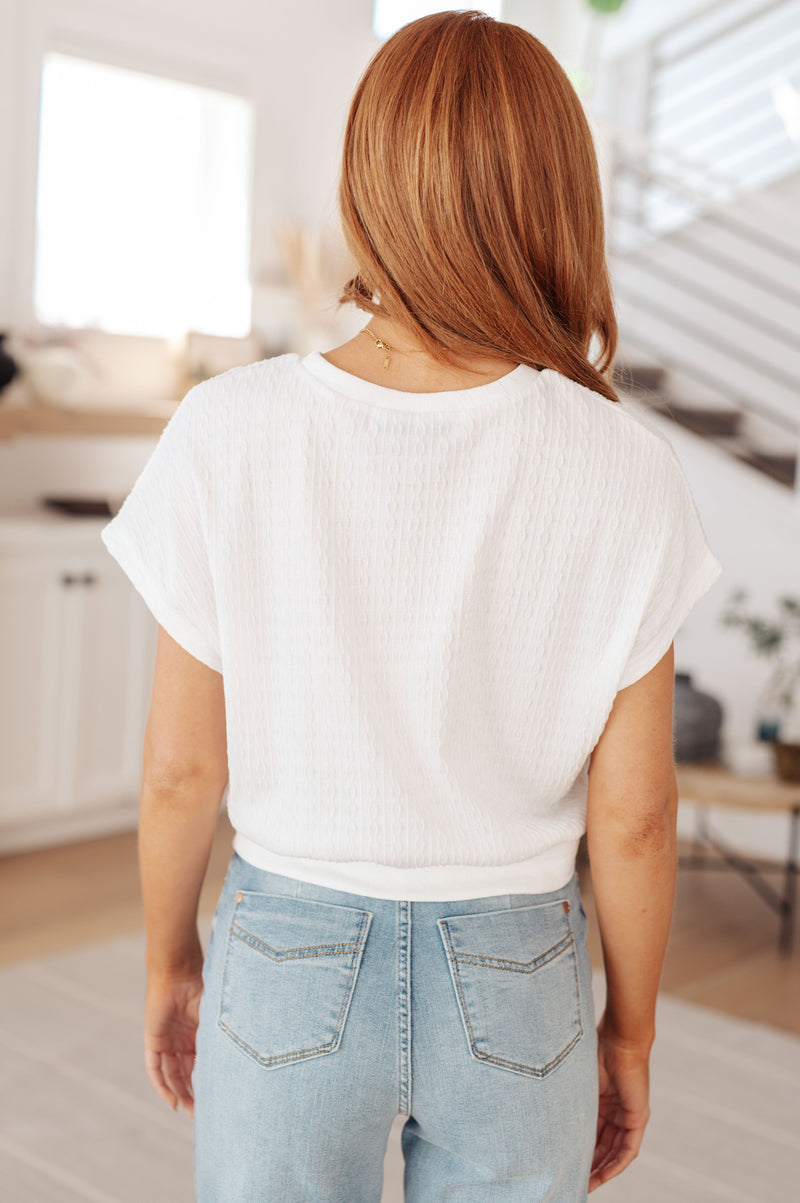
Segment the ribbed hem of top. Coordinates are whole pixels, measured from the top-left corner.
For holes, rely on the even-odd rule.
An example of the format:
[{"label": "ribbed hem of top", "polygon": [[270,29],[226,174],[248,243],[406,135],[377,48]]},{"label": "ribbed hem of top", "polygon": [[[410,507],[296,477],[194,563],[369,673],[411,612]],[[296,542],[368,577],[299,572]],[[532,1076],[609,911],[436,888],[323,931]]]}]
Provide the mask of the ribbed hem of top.
[{"label": "ribbed hem of top", "polygon": [[469,411],[500,400],[517,397],[538,387],[541,373],[522,362],[500,379],[484,384],[462,389],[433,392],[409,392],[375,384],[333,365],[317,350],[302,357],[297,355],[297,365],[338,394],[382,408],[419,412]]},{"label": "ribbed hem of top", "polygon": [[560,889],[568,883],[574,872],[579,840],[563,843],[537,856],[511,864],[487,866],[455,865],[446,866],[398,867],[363,861],[336,862],[319,859],[293,857],[272,853],[236,830],[232,848],[246,861],[258,868],[321,886],[362,896],[401,901],[452,901],[511,894],[538,894]]}]

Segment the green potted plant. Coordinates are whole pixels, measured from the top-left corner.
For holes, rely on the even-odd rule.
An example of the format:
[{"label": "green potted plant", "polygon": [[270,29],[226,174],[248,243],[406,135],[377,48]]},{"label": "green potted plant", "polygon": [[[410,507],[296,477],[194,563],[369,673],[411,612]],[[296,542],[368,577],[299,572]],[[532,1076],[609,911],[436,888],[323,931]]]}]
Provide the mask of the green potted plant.
[{"label": "green potted plant", "polygon": [[776,662],[765,684],[759,702],[758,738],[772,743],[776,772],[783,780],[800,781],[800,705],[796,705],[800,673],[800,598],[789,596],[777,597],[778,618],[771,620],[745,610],[748,594],[744,589],[737,589],[729,596],[728,607],[721,615],[722,625],[741,627],[757,654]]}]

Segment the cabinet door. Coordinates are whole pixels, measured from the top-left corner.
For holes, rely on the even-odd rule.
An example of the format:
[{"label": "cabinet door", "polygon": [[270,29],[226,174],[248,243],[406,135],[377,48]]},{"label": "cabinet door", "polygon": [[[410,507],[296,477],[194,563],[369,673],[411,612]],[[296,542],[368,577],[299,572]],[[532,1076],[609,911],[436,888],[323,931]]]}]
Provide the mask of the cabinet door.
[{"label": "cabinet door", "polygon": [[60,662],[63,640],[63,596],[54,561],[43,554],[5,556],[0,564],[0,825],[7,820],[34,818],[43,812],[52,812],[58,805],[59,773],[59,696]]},{"label": "cabinet door", "polygon": [[61,719],[64,739],[64,778],[70,782],[72,809],[137,801],[140,793],[143,740],[154,674],[157,625],[119,566],[101,553],[98,557],[84,555],[80,574],[66,601]]}]

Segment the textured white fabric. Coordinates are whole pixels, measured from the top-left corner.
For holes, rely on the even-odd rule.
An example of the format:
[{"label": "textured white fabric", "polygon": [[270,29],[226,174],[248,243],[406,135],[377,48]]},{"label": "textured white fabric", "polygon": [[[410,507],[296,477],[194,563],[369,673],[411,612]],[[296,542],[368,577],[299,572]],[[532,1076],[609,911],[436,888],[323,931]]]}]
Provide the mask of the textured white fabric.
[{"label": "textured white fabric", "polygon": [[553,890],[569,880],[585,819],[588,761],[619,690],[645,674],[663,656],[693,605],[723,570],[709,547],[687,480],[669,440],[629,411],[557,374],[520,365],[497,382],[454,392],[406,393],[365,382],[314,354],[291,353],[228,371],[193,388],[180,404],[118,514],[101,536],[162,627],[194,656],[224,675],[229,769],[227,804],[238,854],[268,870],[364,895],[425,901]]}]

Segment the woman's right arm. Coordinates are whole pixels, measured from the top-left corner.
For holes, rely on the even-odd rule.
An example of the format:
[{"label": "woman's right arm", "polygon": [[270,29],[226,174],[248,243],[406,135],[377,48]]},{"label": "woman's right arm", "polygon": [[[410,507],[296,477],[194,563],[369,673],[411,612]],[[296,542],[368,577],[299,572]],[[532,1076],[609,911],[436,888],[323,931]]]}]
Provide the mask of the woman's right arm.
[{"label": "woman's right arm", "polygon": [[600,1092],[597,1142],[589,1186],[590,1191],[623,1171],[638,1154],[649,1113],[649,1054],[655,1035],[655,1004],[673,909],[677,864],[676,814],[677,800],[673,742],[674,651],[673,645],[649,673],[617,693],[608,721],[590,759],[587,810],[587,840],[593,892],[602,945],[607,991],[605,1010],[597,1027]]}]

